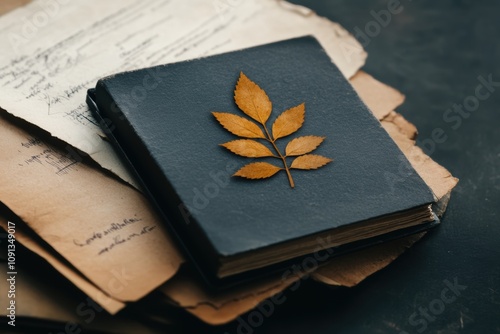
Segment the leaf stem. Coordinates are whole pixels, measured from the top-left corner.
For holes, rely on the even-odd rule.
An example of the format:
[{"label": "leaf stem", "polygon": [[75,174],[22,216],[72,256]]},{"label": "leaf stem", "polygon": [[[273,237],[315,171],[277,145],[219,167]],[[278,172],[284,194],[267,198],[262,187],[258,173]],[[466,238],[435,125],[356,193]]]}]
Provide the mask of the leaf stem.
[{"label": "leaf stem", "polygon": [[294,182],[292,177],[288,166],[286,161],[285,156],[283,156],[278,148],[275,143],[275,140],[271,138],[270,134],[264,122],[262,124],[265,130],[267,137],[266,139],[270,142],[281,159],[285,168],[285,171],[287,175],[291,188],[294,188]]}]

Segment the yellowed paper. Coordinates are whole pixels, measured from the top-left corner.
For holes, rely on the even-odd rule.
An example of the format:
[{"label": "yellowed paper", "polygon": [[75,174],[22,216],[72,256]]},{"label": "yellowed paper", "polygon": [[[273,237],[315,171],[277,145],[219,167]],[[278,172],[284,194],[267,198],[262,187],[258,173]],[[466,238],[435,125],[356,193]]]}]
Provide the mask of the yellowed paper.
[{"label": "yellowed paper", "polygon": [[[113,73],[220,53],[289,38],[311,34],[316,36],[345,76],[350,77],[363,65],[366,55],[360,44],[339,25],[316,15],[306,8],[275,0],[230,1],[220,0],[209,1],[199,0],[146,1],[130,0],[110,2],[95,0],[79,0],[58,2],[35,1],[0,18],[0,42],[2,49],[0,56],[0,83],[2,90],[0,97],[0,107],[15,115],[35,124],[91,156],[97,162],[130,183],[135,184],[132,178],[123,167],[108,142],[101,139],[101,132],[85,103],[86,90],[93,87],[99,78]],[[137,103],[148,96],[137,94],[130,97]]]},{"label": "yellowed paper", "polygon": [[406,120],[402,115],[394,111],[390,112],[383,117],[379,117],[380,121],[394,123],[397,127],[399,131],[403,134],[409,139],[413,140],[417,137],[418,132],[417,128],[411,123]]},{"label": "yellowed paper", "polygon": [[386,118],[382,121],[382,125],[398,145],[410,162],[412,166],[432,190],[437,200],[440,200],[448,194],[455,186],[458,182],[458,179],[452,176],[448,170],[434,161],[422,151],[422,149],[415,145],[416,128],[412,124],[408,122],[399,114],[393,112]]},{"label": "yellowed paper", "polygon": [[108,295],[120,301],[134,301],[142,297],[174,275],[183,260],[166,231],[163,222],[157,217],[144,197],[136,190],[66,155],[55,147],[28,133],[1,117],[2,139],[0,143],[0,155],[2,159],[0,166],[0,200],[23,220],[43,239],[94,284]]},{"label": "yellowed paper", "polygon": [[369,108],[377,119],[381,120],[404,102],[404,95],[395,89],[382,83],[363,71],[358,71],[349,81],[358,94],[361,99]]},{"label": "yellowed paper", "polygon": [[[15,230],[16,242],[22,245],[42,258],[46,261],[71,282],[88,296],[94,300],[109,313],[114,314],[124,308],[125,304],[108,296],[101,290],[91,283],[71,266],[60,259],[52,250],[47,247],[44,247],[38,242],[25,233],[24,229],[18,225]],[[0,216],[0,227],[7,231],[7,221],[4,217]],[[23,263],[19,266],[23,267]]]},{"label": "yellowed paper", "polygon": [[184,270],[159,288],[159,290],[167,296],[179,306],[184,308],[189,312],[206,322],[215,325],[225,323],[233,320],[236,316],[254,308],[262,301],[279,293],[295,282],[299,280],[302,276],[292,275],[288,275],[284,280],[280,276],[250,283],[223,291],[219,291],[216,293],[207,291],[194,273]]},{"label": "yellowed paper", "polygon": [[369,276],[380,270],[388,265],[393,261],[407,249],[420,239],[426,233],[422,233],[409,237],[396,240],[378,245],[336,258],[332,259],[327,265],[321,267],[311,275],[316,280],[329,285],[333,285],[351,287],[356,285]]},{"label": "yellowed paper", "polygon": [[[19,328],[21,324],[26,324],[34,320],[55,321],[61,323],[66,333],[77,333],[91,331],[95,331],[107,333],[134,334],[138,333],[145,334],[154,334],[165,333],[165,331],[151,329],[137,321],[121,316],[110,316],[97,305],[85,297],[68,295],[66,290],[61,290],[56,281],[51,284],[41,280],[39,276],[34,276],[21,267],[17,269],[15,298],[11,299],[7,298],[7,293],[0,298],[0,316],[6,317],[10,300],[15,300],[16,311],[15,328]],[[7,278],[6,262],[0,262],[0,290],[2,294],[10,289]],[[51,333],[48,329],[44,331],[37,329],[35,333]],[[29,333],[25,328],[22,333]],[[61,333],[61,331],[53,331],[52,333]]]}]

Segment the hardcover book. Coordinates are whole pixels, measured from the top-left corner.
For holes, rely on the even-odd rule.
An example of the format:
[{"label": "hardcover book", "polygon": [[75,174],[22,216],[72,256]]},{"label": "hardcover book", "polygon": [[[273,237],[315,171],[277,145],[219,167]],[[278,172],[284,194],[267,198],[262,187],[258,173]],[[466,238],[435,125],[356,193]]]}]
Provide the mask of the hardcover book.
[{"label": "hardcover book", "polygon": [[326,258],[375,243],[425,230],[439,222],[431,210],[434,195],[327,55],[314,37],[302,37],[223,54],[117,74],[99,80],[95,89],[89,90],[87,102],[124,161],[140,180],[146,192],[193,262],[210,282],[221,285],[264,274],[311,256],[318,265]]}]

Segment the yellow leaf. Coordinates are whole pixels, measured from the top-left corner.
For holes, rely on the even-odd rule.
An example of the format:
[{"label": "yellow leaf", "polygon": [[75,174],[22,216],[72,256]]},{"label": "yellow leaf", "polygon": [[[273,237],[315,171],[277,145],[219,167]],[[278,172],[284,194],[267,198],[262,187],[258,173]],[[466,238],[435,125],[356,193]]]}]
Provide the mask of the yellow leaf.
[{"label": "yellow leaf", "polygon": [[291,168],[308,170],[311,169],[316,169],[321,167],[327,164],[333,160],[330,159],[319,155],[309,154],[305,154],[307,155],[300,156],[295,159],[291,164]]},{"label": "yellow leaf", "polygon": [[[331,159],[318,155],[310,154],[324,141],[325,137],[311,135],[295,138],[288,143],[283,154],[281,149],[276,145],[276,141],[293,133],[302,127],[305,116],[305,102],[285,111],[278,116],[270,129],[266,124],[272,112],[272,104],[265,91],[247,77],[244,73],[240,71],[240,76],[236,85],[234,93],[234,99],[239,108],[252,119],[245,118],[229,113],[213,112],[214,116],[225,129],[238,136],[248,138],[265,140],[273,146],[271,149],[256,140],[238,139],[220,145],[238,155],[251,158],[274,157],[282,160],[282,168],[266,162],[259,162],[251,163],[243,167],[232,175],[252,179],[259,179],[268,178],[282,170],[286,171],[290,187],[294,189],[294,183],[291,172],[291,168],[308,170],[319,168],[329,163]],[[296,157],[289,167],[286,157]],[[253,120],[259,123],[257,125]]]},{"label": "yellow leaf", "polygon": [[272,104],[269,98],[263,89],[262,89],[241,72],[234,93],[234,98],[236,103],[241,110],[250,117],[257,121],[264,126],[270,115],[272,110]]},{"label": "yellow leaf", "polygon": [[275,156],[267,147],[260,143],[253,140],[245,139],[239,139],[241,140],[236,140],[222,144],[221,145],[229,150],[234,153],[241,156],[254,158],[261,157],[270,157]]},{"label": "yellow leaf", "polygon": [[234,134],[241,137],[252,138],[265,138],[263,131],[254,123],[242,117],[229,113],[217,112],[212,113],[217,120],[225,129]]},{"label": "yellow leaf", "polygon": [[267,178],[272,176],[282,169],[278,167],[269,163],[263,162],[254,162],[256,163],[251,163],[243,167],[232,176],[237,176],[246,178],[251,179],[258,179]]},{"label": "yellow leaf", "polygon": [[310,152],[316,149],[323,141],[326,137],[312,136],[305,136],[299,137],[294,139],[288,143],[286,147],[285,152],[287,156],[297,156],[305,154]]},{"label": "yellow leaf", "polygon": [[305,105],[304,103],[284,111],[276,120],[272,126],[272,131],[274,140],[287,136],[297,131],[302,125],[304,121],[305,109]]}]

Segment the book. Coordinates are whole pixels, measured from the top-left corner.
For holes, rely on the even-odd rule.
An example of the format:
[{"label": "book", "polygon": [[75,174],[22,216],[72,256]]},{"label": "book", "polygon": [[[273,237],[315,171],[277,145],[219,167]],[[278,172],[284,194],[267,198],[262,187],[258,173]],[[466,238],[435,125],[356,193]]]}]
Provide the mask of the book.
[{"label": "book", "polygon": [[360,99],[314,37],[306,36],[218,55],[117,74],[101,79],[87,95],[87,102],[106,134],[131,170],[135,173],[146,192],[187,253],[209,282],[221,285],[264,274],[323,251],[329,256],[355,250],[372,244],[422,231],[436,225],[438,221],[431,208],[434,198],[433,193],[411,166],[403,154]]}]

